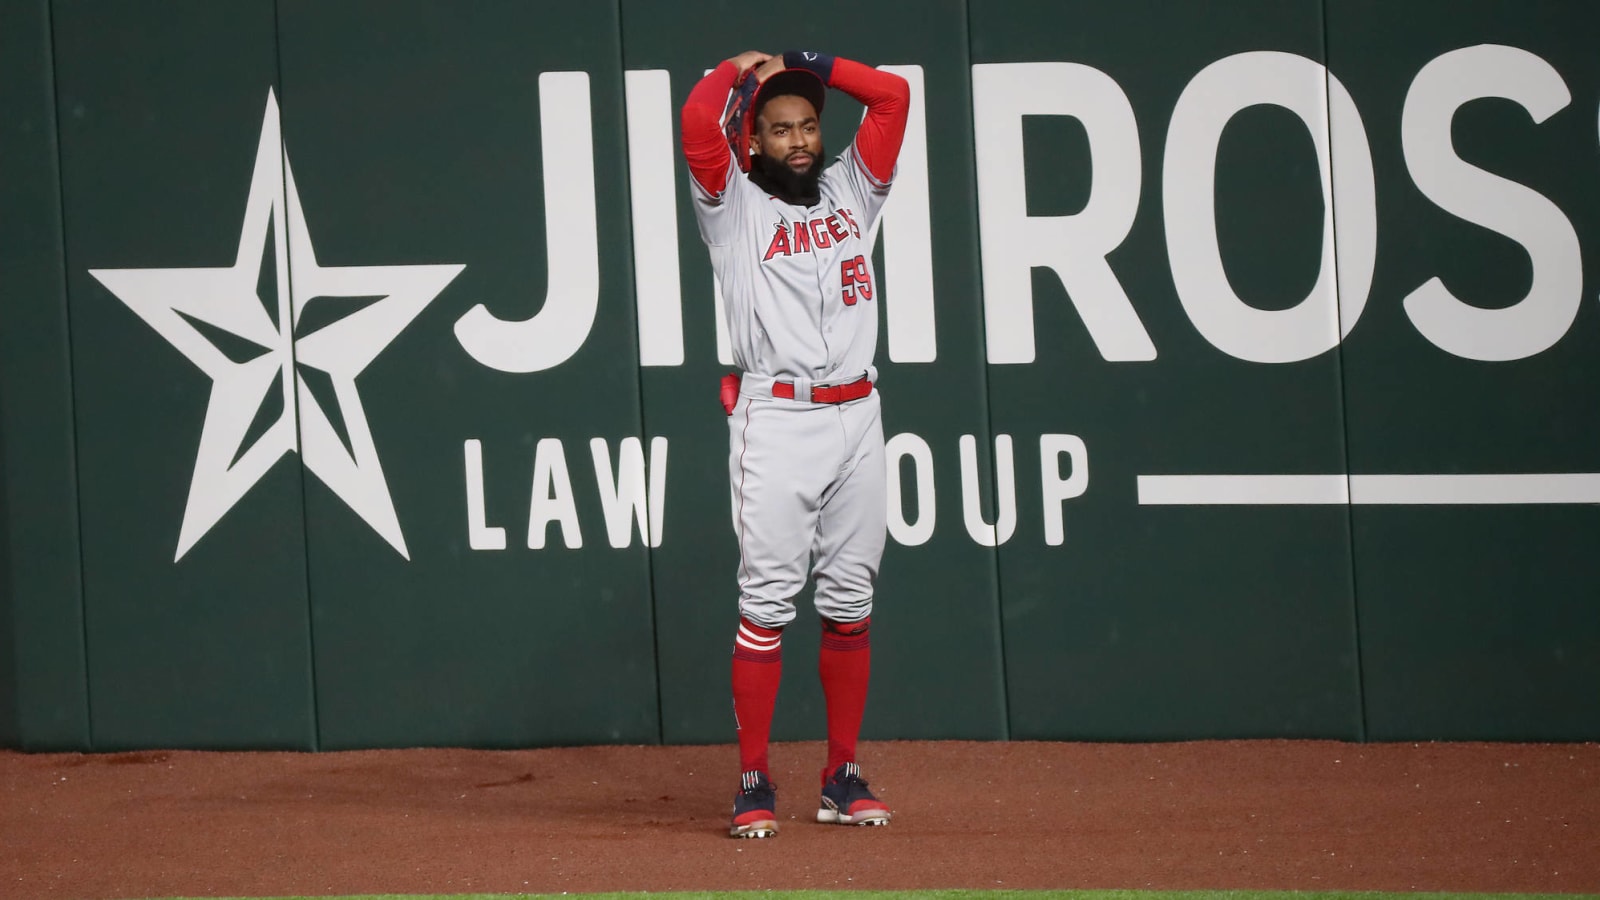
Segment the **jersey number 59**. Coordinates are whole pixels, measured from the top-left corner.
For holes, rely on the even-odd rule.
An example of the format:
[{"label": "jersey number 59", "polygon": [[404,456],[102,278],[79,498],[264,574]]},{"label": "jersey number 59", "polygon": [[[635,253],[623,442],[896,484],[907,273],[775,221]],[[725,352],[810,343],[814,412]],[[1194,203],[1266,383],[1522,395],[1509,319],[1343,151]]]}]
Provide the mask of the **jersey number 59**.
[{"label": "jersey number 59", "polygon": [[858,255],[857,257],[844,261],[841,266],[841,276],[842,298],[845,305],[854,306],[858,300],[872,300],[873,290],[870,274],[864,256]]}]

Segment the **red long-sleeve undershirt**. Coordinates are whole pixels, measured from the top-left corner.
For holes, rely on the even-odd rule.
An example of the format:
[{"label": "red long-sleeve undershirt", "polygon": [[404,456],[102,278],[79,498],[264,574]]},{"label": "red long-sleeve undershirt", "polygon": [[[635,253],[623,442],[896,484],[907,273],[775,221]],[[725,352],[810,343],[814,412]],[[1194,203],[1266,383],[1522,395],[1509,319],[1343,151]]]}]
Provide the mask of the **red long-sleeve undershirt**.
[{"label": "red long-sleeve undershirt", "polygon": [[681,138],[684,154],[692,175],[704,190],[714,196],[720,195],[726,186],[726,178],[732,159],[720,121],[729,93],[738,75],[737,67],[730,61],[724,61],[695,85],[686,101],[681,113]]},{"label": "red long-sleeve undershirt", "polygon": [[[871,175],[882,184],[890,181],[904,136],[909,112],[909,86],[902,78],[845,58],[835,58],[829,87],[839,89],[867,107],[867,113],[855,136],[856,153]],[[737,79],[737,68],[726,60],[693,87],[681,113],[681,141],[691,173],[704,190],[715,196],[724,190],[732,161],[720,122],[729,92]]]},{"label": "red long-sleeve undershirt", "polygon": [[887,183],[892,177],[907,125],[910,98],[909,85],[903,78],[848,59],[836,58],[832,69],[830,86],[839,89],[867,107],[867,113],[857,130],[855,144],[857,154],[871,175],[880,183]]}]

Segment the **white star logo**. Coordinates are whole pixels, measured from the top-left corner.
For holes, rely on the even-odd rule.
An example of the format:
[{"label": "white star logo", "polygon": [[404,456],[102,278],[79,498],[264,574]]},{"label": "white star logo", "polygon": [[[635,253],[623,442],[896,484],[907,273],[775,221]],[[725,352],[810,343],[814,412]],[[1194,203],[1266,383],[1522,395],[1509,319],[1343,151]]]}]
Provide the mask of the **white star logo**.
[{"label": "white star logo", "polygon": [[[180,559],[286,454],[299,451],[306,467],[405,558],[410,558],[355,384],[356,377],[465,267],[461,265],[319,267],[282,140],[278,104],[270,90],[236,258],[232,266],[219,268],[100,269],[89,272],[213,381],[175,558]],[[305,309],[314,300],[320,313],[336,303],[349,314],[308,334],[295,335]],[[282,393],[282,413],[246,448],[252,425],[275,389]],[[344,427],[344,437],[308,385],[306,373],[331,386],[334,412]]]}]

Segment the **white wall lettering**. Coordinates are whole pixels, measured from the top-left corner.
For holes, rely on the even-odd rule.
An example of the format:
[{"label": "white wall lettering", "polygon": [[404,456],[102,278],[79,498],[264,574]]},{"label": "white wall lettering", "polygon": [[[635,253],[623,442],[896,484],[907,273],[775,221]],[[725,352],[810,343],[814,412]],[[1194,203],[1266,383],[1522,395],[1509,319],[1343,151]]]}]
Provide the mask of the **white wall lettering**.
[{"label": "white wall lettering", "polygon": [[1420,191],[1446,212],[1506,236],[1523,247],[1531,260],[1532,284],[1524,298],[1505,308],[1486,309],[1463,303],[1435,276],[1404,298],[1404,310],[1420,333],[1441,349],[1467,359],[1501,362],[1529,357],[1548,349],[1567,333],[1579,308],[1583,283],[1581,249],[1571,222],[1552,201],[1530,188],[1467,163],[1456,155],[1451,139],[1451,123],[1458,108],[1475,99],[1489,97],[1509,98],[1527,110],[1536,125],[1570,104],[1571,95],[1560,74],[1543,59],[1519,48],[1482,44],[1445,53],[1419,70],[1408,92],[1402,115],[1402,145],[1407,166]]},{"label": "white wall lettering", "polygon": [[[1064,434],[1042,434],[1040,438],[1041,488],[1043,507],[1044,532],[1047,546],[1061,546],[1064,542],[1063,504],[1067,500],[1082,496],[1089,486],[1089,469],[1087,447],[1079,436]],[[1064,479],[1060,473],[1060,458],[1062,454],[1068,455],[1070,474]]]},{"label": "white wall lettering", "polygon": [[[886,486],[889,535],[903,546],[921,546],[933,536],[936,520],[935,493],[932,452],[927,442],[916,434],[902,433],[889,438],[885,445],[886,464],[888,473]],[[906,457],[912,461],[912,481],[915,490],[917,517],[914,522],[906,522],[903,501],[904,493],[901,462]]]},{"label": "white wall lettering", "polygon": [[475,550],[504,550],[507,545],[506,530],[499,526],[487,526],[481,440],[469,439],[464,442],[464,454],[466,481],[466,496],[469,546]]},{"label": "white wall lettering", "polygon": [[669,73],[665,70],[638,70],[625,72],[625,92],[632,236],[640,366],[679,366],[684,361],[683,322],[679,266],[678,232],[674,162],[680,152],[674,141]]},{"label": "white wall lettering", "polygon": [[662,535],[666,470],[667,438],[659,437],[652,438],[649,467],[648,496],[646,488],[646,467],[641,440],[630,435],[620,442],[616,472],[613,474],[609,445],[603,438],[591,438],[590,445],[601,505],[611,546],[620,549],[630,547],[635,523],[650,547],[659,547]]},{"label": "white wall lettering", "polygon": [[964,524],[969,535],[981,546],[998,546],[1008,541],[1014,533],[1016,525],[1016,498],[1012,436],[1003,434],[995,436],[995,496],[997,511],[996,522],[992,525],[984,521],[981,506],[980,486],[981,482],[976,450],[976,437],[967,433],[959,438],[959,446]]},{"label": "white wall lettering", "polygon": [[[1036,357],[1030,268],[1049,267],[1060,278],[1102,357],[1112,361],[1144,361],[1156,358],[1156,349],[1105,257],[1126,238],[1134,222],[1140,191],[1140,146],[1134,113],[1125,92],[1108,75],[1086,65],[1053,63],[975,64],[972,70],[981,258],[988,361],[1003,364],[1031,363]],[[1088,137],[1094,180],[1085,209],[1071,216],[1027,216],[1022,119],[1024,115],[1072,116],[1082,121]]]},{"label": "white wall lettering", "polygon": [[499,318],[480,302],[456,321],[454,330],[459,343],[475,360],[491,368],[516,374],[548,370],[573,357],[589,335],[598,306],[599,264],[589,83],[585,72],[543,72],[539,77],[541,142],[548,281],[548,290],[542,309],[527,319],[512,321]]},{"label": "white wall lettering", "polygon": [[873,227],[884,234],[884,268],[879,293],[883,301],[889,360],[896,362],[933,362],[936,358],[936,335],[924,72],[920,65],[886,65],[878,68],[905,77],[910,89],[909,115],[893,188]]},{"label": "white wall lettering", "polygon": [[541,438],[535,448],[533,487],[531,494],[527,545],[529,549],[544,549],[546,541],[546,532],[550,522],[559,522],[564,545],[569,549],[582,548],[582,537],[562,441],[556,438]]},{"label": "white wall lettering", "polygon": [[[1261,51],[1228,56],[1199,71],[1180,96],[1170,121],[1163,165],[1163,211],[1170,269],[1180,300],[1191,321],[1209,343],[1233,357],[1254,362],[1281,363],[1310,359],[1336,346],[1360,316],[1370,290],[1376,247],[1376,204],[1372,161],[1360,115],[1346,89],[1317,62],[1289,53]],[[1255,308],[1240,300],[1226,278],[1216,231],[1215,166],[1222,130],[1239,111],[1262,103],[1288,108],[1306,124],[1316,148],[1324,203],[1322,250],[1318,278],[1308,295],[1292,308],[1272,311]],[[1330,155],[1329,116],[1338,123],[1339,143]],[[1337,202],[1337,278],[1335,274],[1335,207]]]}]

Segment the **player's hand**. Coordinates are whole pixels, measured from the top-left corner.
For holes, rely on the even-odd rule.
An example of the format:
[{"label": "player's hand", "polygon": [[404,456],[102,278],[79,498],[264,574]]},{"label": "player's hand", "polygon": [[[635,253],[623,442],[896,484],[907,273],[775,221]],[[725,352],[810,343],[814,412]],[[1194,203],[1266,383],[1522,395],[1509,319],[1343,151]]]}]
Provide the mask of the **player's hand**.
[{"label": "player's hand", "polygon": [[763,83],[772,76],[786,69],[782,54],[771,56],[764,60],[756,70],[755,75],[759,83]]},{"label": "player's hand", "polygon": [[734,64],[740,77],[752,68],[760,65],[772,59],[772,55],[761,51],[749,50],[727,60]]}]

